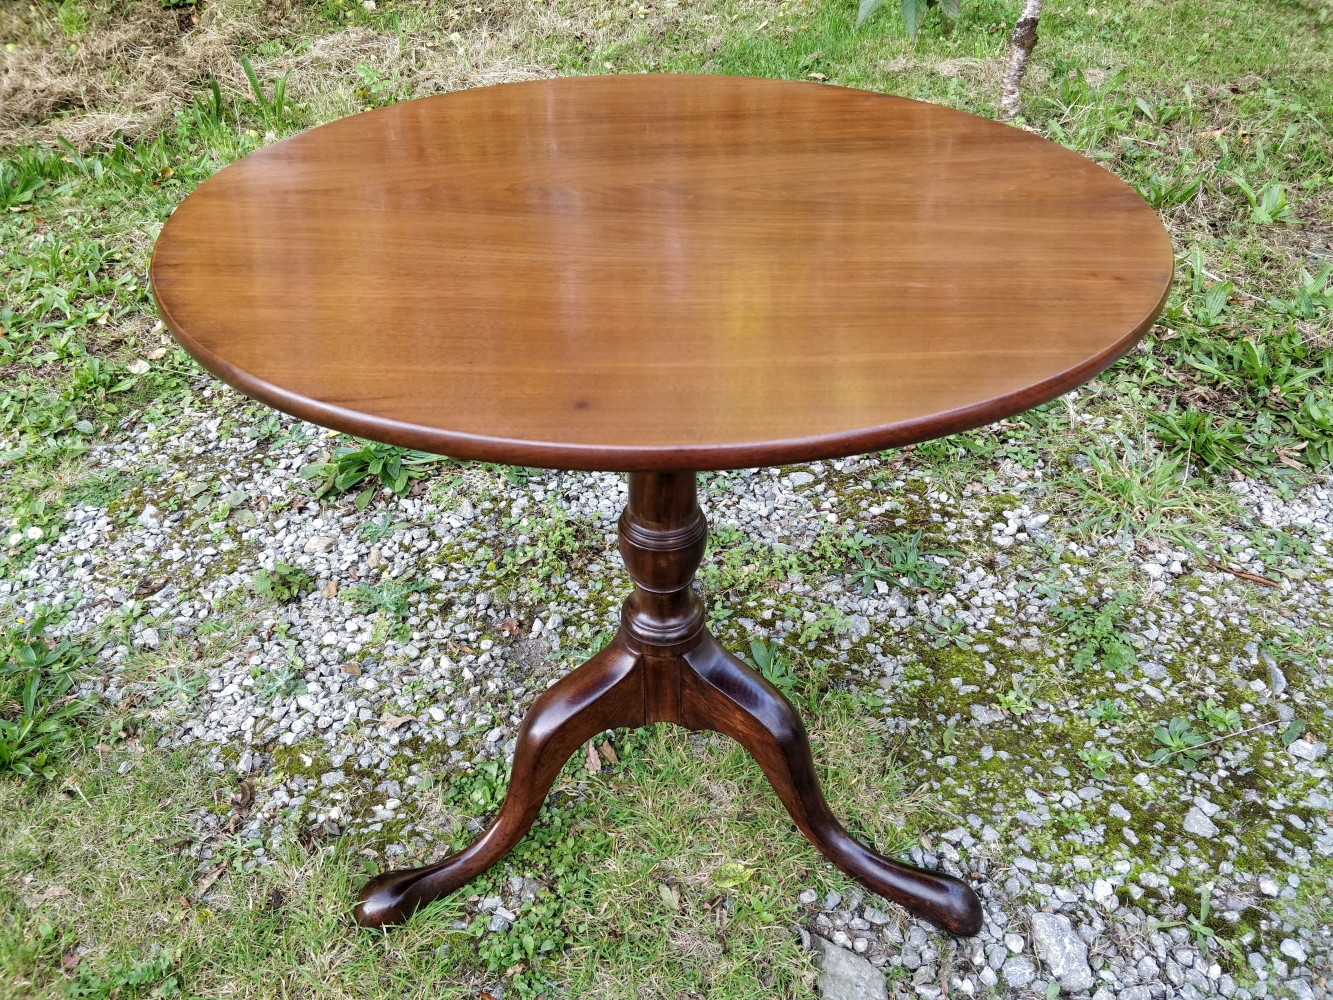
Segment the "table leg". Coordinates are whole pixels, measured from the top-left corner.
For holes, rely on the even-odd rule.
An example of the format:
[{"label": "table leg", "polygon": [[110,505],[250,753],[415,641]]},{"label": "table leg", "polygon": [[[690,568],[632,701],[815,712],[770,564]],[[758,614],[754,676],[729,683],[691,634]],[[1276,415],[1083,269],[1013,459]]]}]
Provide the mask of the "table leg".
[{"label": "table leg", "polygon": [[619,633],[608,647],[541,694],[520,729],[507,798],[492,824],[473,845],[433,866],[383,873],[365,884],[354,916],[366,927],[401,922],[422,905],[453,892],[504,856],[530,827],[562,766],[581,745],[602,730],[666,721],[721,733],[738,741],[754,756],[798,827],[831,862],[865,886],[956,935],[971,936],[981,929],[982,910],[975,892],[960,880],[882,857],[851,838],[832,814],[819,786],[804,726],[793,707],[769,682],[723,648],[705,631],[703,604],[689,585],[704,553],[708,528],[697,503],[693,473],[632,474],[629,501],[620,523],[620,549],[636,591],[625,601]]},{"label": "table leg", "polygon": [[835,866],[873,891],[957,936],[974,936],[982,927],[983,912],[977,894],[961,880],[880,856],[851,837],[834,816],[825,799],[816,775],[806,732],[798,713],[780,692],[708,635],[697,648],[683,656],[682,723],[692,729],[711,729],[737,740],[756,760],[799,829]]},{"label": "table leg", "polygon": [[452,893],[500,860],[531,827],[558,773],[571,755],[588,740],[605,729],[642,725],[643,707],[641,657],[617,639],[588,661],[541,694],[528,713],[519,732],[507,795],[499,813],[481,836],[468,847],[431,866],[385,872],[369,880],[361,889],[354,917],[363,926],[377,927],[402,922],[421,906]]}]

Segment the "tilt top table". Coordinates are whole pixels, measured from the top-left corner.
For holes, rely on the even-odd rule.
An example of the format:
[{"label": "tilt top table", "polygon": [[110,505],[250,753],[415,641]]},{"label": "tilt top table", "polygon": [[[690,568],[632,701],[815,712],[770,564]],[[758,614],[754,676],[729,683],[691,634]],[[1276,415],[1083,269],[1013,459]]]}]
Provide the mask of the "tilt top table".
[{"label": "tilt top table", "polygon": [[785,697],[706,632],[703,602],[690,584],[706,549],[707,525],[696,498],[696,471],[803,462],[913,443],[988,423],[1047,401],[1093,377],[1132,346],[1161,310],[1172,275],[1172,247],[1157,217],[1124,183],[1078,155],[1022,131],[929,104],[817,84],[723,77],[645,75],[562,79],[484,88],[412,101],[347,118],[259,150],[204,182],[172,215],[155,246],[150,279],[161,315],[182,345],[208,370],[245,393],[298,417],[366,438],[472,460],[631,473],[618,544],[634,586],[613,642],[537,698],[519,732],[507,799],[491,825],[471,846],[431,867],[382,873],[364,886],[355,917],[370,927],[397,922],[491,867],[527,832],[567,757],[601,730],[667,721],[732,736],[756,758],[798,827],[834,864],[866,886],[959,936],[980,930],[981,903],[965,882],[880,856],[847,835],[822,796],[803,724]]}]

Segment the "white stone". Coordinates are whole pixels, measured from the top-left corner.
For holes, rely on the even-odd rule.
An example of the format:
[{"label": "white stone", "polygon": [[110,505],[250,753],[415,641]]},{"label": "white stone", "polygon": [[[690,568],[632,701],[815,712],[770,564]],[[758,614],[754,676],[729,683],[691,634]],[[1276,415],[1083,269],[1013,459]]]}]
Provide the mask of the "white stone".
[{"label": "white stone", "polygon": [[1016,989],[1027,985],[1032,982],[1035,977],[1035,967],[1031,959],[1021,955],[1013,955],[1006,960],[1002,968],[1002,972],[1008,985]]},{"label": "white stone", "polygon": [[1198,806],[1192,806],[1187,813],[1182,824],[1184,831],[1189,834],[1206,838],[1213,838],[1220,832],[1218,828],[1204,813]]},{"label": "white stone", "polygon": [[1290,938],[1285,938],[1280,942],[1279,949],[1282,954],[1290,958],[1298,964],[1302,964],[1306,962],[1308,958],[1306,950],[1297,940]]},{"label": "white stone", "polygon": [[817,984],[820,995],[825,1000],[887,1000],[888,994],[885,978],[869,961],[850,951],[839,947],[819,935],[811,935],[811,946],[816,966],[820,969]]},{"label": "white stone", "polygon": [[1039,913],[1032,914],[1031,923],[1034,951],[1051,973],[1057,977],[1064,992],[1077,993],[1090,989],[1096,981],[1087,960],[1087,945],[1074,930],[1068,917],[1060,914]]},{"label": "white stone", "polygon": [[315,535],[310,538],[305,544],[303,550],[305,554],[325,554],[331,551],[334,547],[336,543],[335,539],[329,536]]},{"label": "white stone", "polygon": [[1115,909],[1118,904],[1114,886],[1108,881],[1104,879],[1096,879],[1093,885],[1093,896],[1097,903],[1107,909]]},{"label": "white stone", "polygon": [[1289,753],[1296,758],[1312,762],[1327,754],[1327,744],[1321,742],[1311,743],[1303,739],[1297,739],[1288,748]]},{"label": "white stone", "polygon": [[1007,933],[1004,937],[1004,942],[1007,949],[1014,954],[1019,954],[1023,951],[1025,944],[1024,938],[1020,935],[1015,933]]}]

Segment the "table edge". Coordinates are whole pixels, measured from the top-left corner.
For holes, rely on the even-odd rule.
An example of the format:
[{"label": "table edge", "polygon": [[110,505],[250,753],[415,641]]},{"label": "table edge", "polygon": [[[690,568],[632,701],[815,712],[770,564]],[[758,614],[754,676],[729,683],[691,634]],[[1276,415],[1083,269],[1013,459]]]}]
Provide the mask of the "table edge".
[{"label": "table edge", "polygon": [[1155,322],[1167,302],[1174,274],[1174,260],[1158,302],[1132,331],[1104,351],[1041,382],[967,406],[894,423],[822,435],[755,442],[644,446],[555,443],[489,436],[430,427],[369,415],[291,392],[242,371],[206,349],[180,329],[158,297],[150,266],[150,287],[161,318],[184,349],[206,370],[245,395],[296,418],[358,437],[458,459],[567,470],[629,472],[718,471],[791,464],[842,457],[915,444],[983,426],[1041,405],[1091,380],[1131,350]]}]

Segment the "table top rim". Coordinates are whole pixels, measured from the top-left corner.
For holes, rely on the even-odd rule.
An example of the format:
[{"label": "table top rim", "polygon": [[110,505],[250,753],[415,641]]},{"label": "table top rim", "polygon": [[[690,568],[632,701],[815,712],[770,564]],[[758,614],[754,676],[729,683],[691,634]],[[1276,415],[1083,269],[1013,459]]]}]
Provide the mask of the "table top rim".
[{"label": "table top rim", "polygon": [[206,349],[174,327],[168,310],[158,303],[161,316],[180,344],[202,367],[243,394],[299,419],[361,438],[454,458],[521,466],[569,470],[622,472],[723,471],[834,459],[921,443],[993,423],[1048,402],[1090,381],[1133,348],[1156,320],[1169,294],[1169,281],[1160,300],[1144,321],[1111,348],[1043,382],[971,405],[904,421],[824,435],[750,442],[712,443],[696,445],[600,445],[534,441],[457,432],[376,416],[296,394],[242,371]]},{"label": "table top rim", "polygon": [[[1171,273],[1163,283],[1159,299],[1133,328],[1099,352],[1036,383],[966,405],[900,421],[802,437],[694,444],[642,445],[561,442],[486,435],[417,424],[344,407],[294,392],[235,366],[191,336],[159,292],[157,244],[149,266],[150,287],[161,318],[183,348],[208,371],[242,393],[292,416],[358,437],[462,459],[547,468],[618,472],[730,470],[837,458],[918,443],[988,424],[1047,402],[1087,382],[1128,352],[1154,323],[1169,296]],[[802,89],[831,89],[939,109],[985,122],[990,120],[917,99],[814,82],[709,74],[628,74],[554,78],[495,85],[499,87],[528,87],[597,80],[690,79],[744,81],[763,86],[802,85]],[[250,153],[269,156],[277,148],[348,120],[343,118],[310,129]],[[402,102],[350,117],[389,114],[411,102]],[[418,98],[423,101],[463,96],[488,87]],[[1079,153],[1052,143],[1053,148],[1077,157]],[[1078,157],[1103,171],[1101,164]],[[1125,183],[1106,170],[1116,183]],[[161,233],[170,230],[170,218]]]}]

